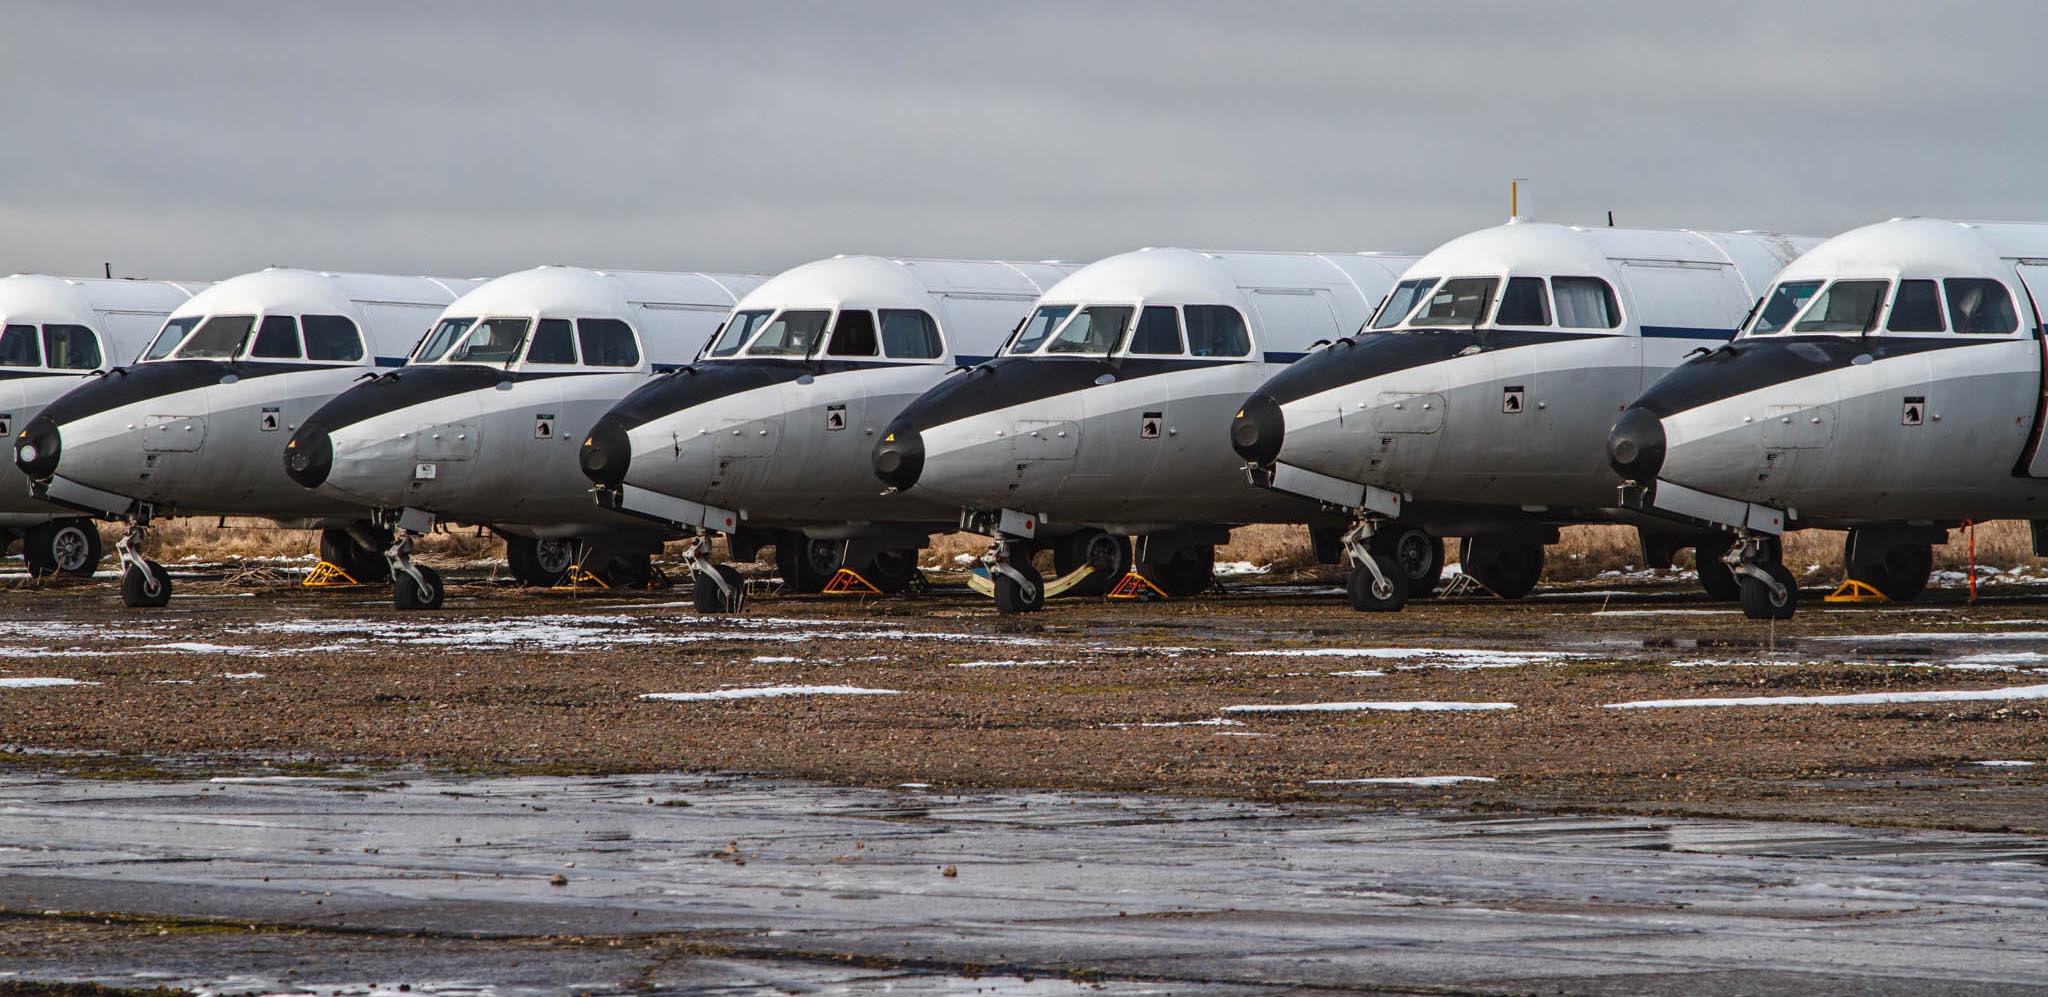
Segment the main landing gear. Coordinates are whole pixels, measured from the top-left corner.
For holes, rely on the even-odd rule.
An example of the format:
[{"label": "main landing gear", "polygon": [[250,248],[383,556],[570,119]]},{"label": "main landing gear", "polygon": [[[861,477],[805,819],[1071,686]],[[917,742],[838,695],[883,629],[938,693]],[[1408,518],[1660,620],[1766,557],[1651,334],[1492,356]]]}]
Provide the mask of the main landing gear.
[{"label": "main landing gear", "polygon": [[140,550],[147,537],[148,524],[153,515],[153,508],[143,503],[127,518],[128,528],[126,534],[116,544],[117,555],[123,566],[120,591],[123,603],[132,608],[157,608],[167,605],[173,592],[169,574],[161,564],[143,556]]},{"label": "main landing gear", "polygon": [[[21,531],[23,559],[32,577],[43,578],[61,575],[90,578],[104,555],[102,542],[94,521],[84,518],[69,518],[50,521]],[[4,545],[5,537],[0,535],[0,545]]]}]

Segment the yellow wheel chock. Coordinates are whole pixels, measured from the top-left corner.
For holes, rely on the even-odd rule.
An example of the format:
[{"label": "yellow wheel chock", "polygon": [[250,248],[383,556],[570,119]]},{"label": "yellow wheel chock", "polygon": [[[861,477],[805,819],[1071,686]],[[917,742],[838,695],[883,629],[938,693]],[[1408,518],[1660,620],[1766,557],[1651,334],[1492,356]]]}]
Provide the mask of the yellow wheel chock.
[{"label": "yellow wheel chock", "polygon": [[1106,595],[1108,599],[1149,601],[1169,598],[1165,592],[1136,570],[1131,570],[1126,573]]},{"label": "yellow wheel chock", "polygon": [[1882,592],[1863,582],[1853,579],[1847,579],[1835,590],[1823,598],[1826,603],[1881,603],[1890,601]]},{"label": "yellow wheel chock", "polygon": [[589,586],[593,586],[601,590],[609,590],[610,586],[601,578],[585,569],[581,565],[571,566],[565,576],[564,582],[553,587],[558,590],[566,589],[571,590],[580,589]]},{"label": "yellow wheel chock", "polygon": [[302,587],[351,587],[363,584],[355,579],[340,567],[323,559],[302,581]]},{"label": "yellow wheel chock", "polygon": [[825,595],[851,595],[860,596],[885,594],[881,590],[853,569],[841,567],[820,592]]}]

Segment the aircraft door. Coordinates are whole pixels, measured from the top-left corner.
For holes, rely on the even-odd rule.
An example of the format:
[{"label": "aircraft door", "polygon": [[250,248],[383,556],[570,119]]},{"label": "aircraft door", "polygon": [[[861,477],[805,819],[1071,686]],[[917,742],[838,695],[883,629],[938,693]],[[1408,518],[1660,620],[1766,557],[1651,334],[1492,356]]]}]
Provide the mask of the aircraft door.
[{"label": "aircraft door", "polygon": [[2048,307],[2048,264],[2019,264],[2017,270],[2029,299],[2027,308],[2022,311],[2023,319],[2031,323],[2036,349],[2033,353],[2039,377],[2030,434],[2016,473],[2035,478],[2048,477],[2048,430],[2043,423],[2048,420],[2048,338],[2043,335],[2043,309]]}]

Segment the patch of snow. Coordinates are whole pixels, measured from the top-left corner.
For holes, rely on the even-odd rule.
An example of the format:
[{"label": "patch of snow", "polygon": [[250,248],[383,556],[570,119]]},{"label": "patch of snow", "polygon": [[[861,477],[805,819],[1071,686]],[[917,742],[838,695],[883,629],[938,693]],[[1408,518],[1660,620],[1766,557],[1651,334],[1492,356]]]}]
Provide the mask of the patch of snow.
[{"label": "patch of snow", "polygon": [[243,672],[241,673],[223,673],[220,677],[224,679],[233,680],[257,680],[267,678],[266,673],[256,672]]},{"label": "patch of snow", "polygon": [[1314,648],[1243,651],[1231,652],[1235,656],[1305,657],[1349,657],[1385,660],[1416,660],[1423,666],[1462,669],[1515,667],[1585,657],[1583,653],[1542,651],[1503,651],[1480,649],[1449,649],[1406,647],[1381,648]]},{"label": "patch of snow", "polygon": [[1147,728],[1164,728],[1190,726],[1245,727],[1244,722],[1222,718],[1213,718],[1204,720],[1188,721],[1140,722],[1137,726]]},{"label": "patch of snow", "polygon": [[1226,713],[1283,713],[1306,712],[1386,711],[1409,712],[1513,710],[1517,704],[1504,702],[1405,701],[1360,701],[1295,704],[1252,704],[1227,706],[1222,711]]},{"label": "patch of snow", "polygon": [[1924,641],[1933,642],[1953,642],[1962,641],[1981,642],[1991,640],[2048,640],[2048,631],[1991,631],[1969,632],[1937,631],[1933,632],[1908,632],[1885,634],[1818,636],[1806,639],[1822,641],[1889,643]]},{"label": "patch of snow", "polygon": [[2048,699],[2048,684],[1985,690],[1959,690],[1825,695],[1651,700],[1605,704],[1612,709],[1803,705],[1873,705],[1917,703]]},{"label": "patch of snow", "polygon": [[958,662],[953,663],[951,667],[968,668],[1018,667],[1078,664],[1078,662],[1068,659],[1006,659],[1002,660],[985,660]]},{"label": "patch of snow", "polygon": [[952,562],[957,565],[964,566],[972,565],[980,561],[977,555],[963,553],[955,556]]},{"label": "patch of snow", "polygon": [[771,663],[794,663],[799,662],[803,659],[793,656],[755,656],[750,659],[752,663],[764,664]]},{"label": "patch of snow", "polygon": [[1268,574],[1272,570],[1270,565],[1260,566],[1247,561],[1237,561],[1233,562],[1218,562],[1213,565],[1213,572],[1216,577],[1233,577]]},{"label": "patch of snow", "polygon": [[0,688],[34,688],[68,686],[97,685],[101,683],[60,677],[0,677]]},{"label": "patch of snow", "polygon": [[1329,675],[1335,677],[1383,677],[1388,673],[1383,670],[1375,669],[1360,669],[1356,670],[1330,672]]},{"label": "patch of snow", "polygon": [[898,784],[896,788],[909,789],[929,789],[932,784],[921,782],[908,782]]},{"label": "patch of snow", "polygon": [[2005,768],[2020,768],[2037,766],[2038,762],[2023,760],[2016,760],[1995,759],[1963,762],[1964,765],[1976,767]]},{"label": "patch of snow", "polygon": [[1664,609],[1599,610],[1589,614],[1595,616],[1618,617],[1736,615],[1741,611],[1733,609],[1692,609],[1672,608]]},{"label": "patch of snow", "polygon": [[638,698],[645,700],[689,702],[820,695],[899,695],[899,690],[843,686],[805,686],[783,685],[727,689],[708,692],[658,693],[643,694]]},{"label": "patch of snow", "polygon": [[130,653],[125,651],[41,648],[13,647],[0,647],[0,658],[91,657],[115,656]]},{"label": "patch of snow", "polygon": [[1465,775],[1436,775],[1434,776],[1390,777],[1309,780],[1307,785],[1398,785],[1432,787],[1472,782],[1485,783],[1495,782],[1496,778]]}]

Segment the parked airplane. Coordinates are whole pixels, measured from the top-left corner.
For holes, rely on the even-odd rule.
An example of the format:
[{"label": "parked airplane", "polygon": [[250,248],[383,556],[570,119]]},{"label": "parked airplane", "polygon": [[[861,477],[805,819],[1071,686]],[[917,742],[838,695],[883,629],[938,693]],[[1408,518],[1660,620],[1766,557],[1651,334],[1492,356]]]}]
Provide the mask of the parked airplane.
[{"label": "parked airplane", "polygon": [[1075,267],[1060,264],[901,259],[855,256],[816,261],[778,275],[745,295],[699,360],[638,388],[598,421],[581,448],[581,465],[608,507],[698,533],[690,552],[698,608],[709,612],[737,610],[745,597],[737,571],[710,561],[709,534],[725,534],[733,558],[752,559],[760,547],[774,547],[785,584],[799,591],[819,591],[844,567],[882,591],[902,590],[918,578],[916,553],[934,531],[953,527],[950,507],[881,493],[868,466],[872,443],[901,407],[955,367],[983,360],[1024,317],[1037,295]]},{"label": "parked airplane", "polygon": [[1934,545],[1964,520],[2033,519],[2037,552],[2048,549],[2048,441],[2048,384],[2041,332],[2048,273],[2048,225],[1897,219],[1840,234],[1786,267],[1740,338],[1680,366],[1642,394],[1615,423],[1606,448],[1613,468],[1625,479],[1624,500],[1635,507],[1710,526],[1734,544],[1723,560],[1740,581],[1742,608],[1752,618],[1790,618],[1797,606],[1797,585],[1778,554],[1777,538],[1787,528],[1847,528],[1847,574],[1897,601],[1915,599],[1927,585]]},{"label": "parked airplane", "polygon": [[[0,437],[9,436],[35,418],[45,404],[77,385],[79,377],[134,358],[173,310],[207,285],[201,283],[18,274],[0,279],[0,394]],[[31,496],[28,481],[12,466],[0,471],[0,550],[20,540],[30,574],[91,576],[104,553],[94,522]]]},{"label": "parked airplane", "polygon": [[172,595],[168,573],[140,551],[151,520],[162,513],[263,516],[291,526],[323,529],[322,556],[360,578],[375,577],[389,539],[376,534],[364,506],[304,489],[285,475],[278,459],[280,444],[306,415],[377,366],[397,366],[443,308],[477,281],[271,269],[228,279],[196,294],[174,311],[139,359],[74,388],[45,407],[17,436],[15,458],[40,497],[129,525],[117,548],[124,566],[121,595],[130,606],[163,606]]},{"label": "parked airplane", "polygon": [[[996,536],[985,562],[1000,613],[1040,610],[1049,590],[1065,589],[1085,566],[1100,583],[1087,591],[1101,592],[1133,566],[1151,591],[1176,597],[1198,593],[1213,583],[1214,545],[1227,541],[1230,524],[1266,522],[1340,523],[1308,501],[1250,486],[1228,444],[1229,420],[1246,394],[1318,342],[1327,343],[1360,324],[1413,257],[1376,254],[1243,253],[1156,248],[1121,254],[1087,266],[1048,290],[997,359],[951,375],[903,410],[874,448],[874,472],[890,488],[961,508],[963,526]],[[1052,539],[1059,580],[1048,586],[1030,562],[1034,549]]]},{"label": "parked airplane", "polygon": [[674,368],[694,357],[738,299],[764,279],[746,275],[612,271],[543,266],[490,280],[451,303],[405,367],[376,376],[337,395],[301,423],[283,453],[286,473],[305,488],[327,488],[376,510],[375,521],[396,536],[390,556],[399,608],[437,608],[444,593],[437,574],[409,558],[412,540],[440,519],[488,525],[505,539],[511,573],[524,584],[552,587],[578,570],[612,586],[645,584],[650,556],[670,534],[644,519],[598,508],[577,468],[577,446],[600,415],[655,372]]},{"label": "parked airplane", "polygon": [[1498,595],[1516,599],[1533,589],[1561,523],[1630,522],[1642,527],[1646,562],[1666,566],[1676,548],[1700,546],[1701,585],[1717,597],[1734,598],[1734,584],[1711,554],[1721,535],[1690,530],[1619,508],[1598,444],[1628,401],[1690,351],[1725,344],[1772,275],[1814,241],[1774,234],[1587,228],[1516,221],[1456,238],[1415,263],[1377,311],[1370,327],[1288,367],[1247,399],[1231,428],[1233,443],[1258,479],[1276,489],[1319,500],[1356,517],[1343,542],[1352,566],[1346,589],[1356,610],[1396,610],[1409,598],[1409,577],[1372,553],[1372,541],[1385,528],[1420,527],[1434,536],[1460,536],[1463,573]]}]

